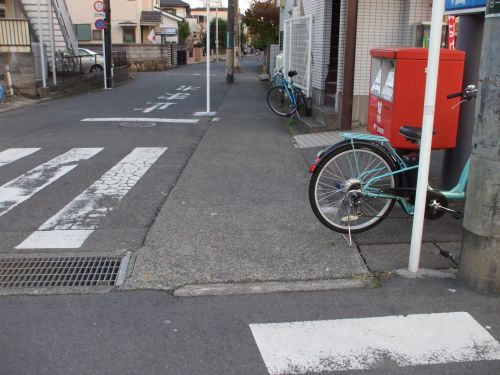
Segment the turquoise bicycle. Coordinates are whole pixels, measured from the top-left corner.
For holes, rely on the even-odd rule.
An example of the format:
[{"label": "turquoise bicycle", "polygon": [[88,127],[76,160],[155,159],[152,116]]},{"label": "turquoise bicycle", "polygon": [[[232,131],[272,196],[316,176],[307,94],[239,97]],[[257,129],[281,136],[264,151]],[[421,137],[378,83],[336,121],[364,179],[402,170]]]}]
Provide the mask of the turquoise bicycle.
[{"label": "turquoise bicycle", "polygon": [[306,102],[305,97],[301,89],[293,83],[293,77],[298,73],[292,70],[288,72],[289,81],[285,78],[281,68],[278,73],[273,76],[273,87],[268,91],[267,98],[267,102],[271,110],[275,113],[281,116],[290,116],[296,112],[301,107],[305,108]]},{"label": "turquoise bicycle", "polygon": [[[391,211],[397,201],[407,215],[413,215],[416,192],[416,178],[418,171],[418,153],[401,154],[390,145],[388,140],[382,136],[354,133],[341,133],[344,140],[319,153],[311,167],[312,176],[309,187],[309,200],[314,214],[326,227],[341,233],[359,233],[370,229],[383,221]],[[466,162],[456,187],[448,191],[438,191],[429,187],[427,195],[426,219],[437,219],[447,212],[451,213],[457,218],[463,217],[462,213],[448,208],[448,201],[464,200],[469,168],[469,161]],[[421,128],[406,126],[400,128],[400,134],[410,141],[418,145],[421,137]],[[448,98],[461,97],[461,103],[477,96],[477,89],[470,84],[463,92],[448,95]]]}]

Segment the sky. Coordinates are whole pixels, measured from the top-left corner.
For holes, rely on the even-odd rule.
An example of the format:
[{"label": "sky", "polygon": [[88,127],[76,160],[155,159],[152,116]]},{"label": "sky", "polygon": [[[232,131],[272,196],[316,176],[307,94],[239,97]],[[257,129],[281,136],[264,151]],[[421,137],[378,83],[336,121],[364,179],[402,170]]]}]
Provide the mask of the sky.
[{"label": "sky", "polygon": [[[203,1],[201,0],[182,0],[184,1],[188,3],[189,3],[192,8],[199,7],[203,7]],[[244,13],[247,8],[248,8],[250,1],[251,0],[239,0],[239,6],[242,13]],[[227,7],[228,0],[222,0],[222,3],[223,7]]]}]

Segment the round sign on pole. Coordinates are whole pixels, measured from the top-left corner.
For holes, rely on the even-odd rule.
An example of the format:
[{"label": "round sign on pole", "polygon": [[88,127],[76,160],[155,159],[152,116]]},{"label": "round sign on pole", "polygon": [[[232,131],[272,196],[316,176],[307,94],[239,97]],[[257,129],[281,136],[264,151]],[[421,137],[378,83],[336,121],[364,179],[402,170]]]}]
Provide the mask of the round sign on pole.
[{"label": "round sign on pole", "polygon": [[97,30],[102,30],[106,28],[106,22],[104,20],[100,19],[99,19],[95,21],[95,26]]},{"label": "round sign on pole", "polygon": [[100,12],[104,12],[105,10],[105,5],[103,1],[97,1],[94,3],[94,7],[95,11]]}]

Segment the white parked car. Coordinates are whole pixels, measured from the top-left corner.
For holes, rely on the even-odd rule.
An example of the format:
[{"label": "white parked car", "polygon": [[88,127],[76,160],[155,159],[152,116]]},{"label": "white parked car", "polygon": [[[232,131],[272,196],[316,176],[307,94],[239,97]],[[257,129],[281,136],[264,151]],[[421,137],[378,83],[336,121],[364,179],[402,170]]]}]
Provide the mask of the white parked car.
[{"label": "white parked car", "polygon": [[86,73],[87,72],[98,72],[103,71],[104,64],[104,60],[102,55],[95,52],[91,50],[84,48],[78,48],[79,54],[79,59],[81,59],[81,71]]},{"label": "white parked car", "polygon": [[73,52],[68,50],[59,55],[57,63],[58,70],[62,72],[73,73],[79,74],[93,72],[101,72],[104,68],[104,61],[103,56],[91,50],[84,48],[78,48],[78,56],[74,56]]}]

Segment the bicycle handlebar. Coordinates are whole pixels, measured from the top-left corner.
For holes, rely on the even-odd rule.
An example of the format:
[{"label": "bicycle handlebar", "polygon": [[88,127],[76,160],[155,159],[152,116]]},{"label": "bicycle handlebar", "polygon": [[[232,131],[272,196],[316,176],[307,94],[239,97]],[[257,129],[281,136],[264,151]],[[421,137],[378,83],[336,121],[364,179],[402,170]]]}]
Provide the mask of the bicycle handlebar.
[{"label": "bicycle handlebar", "polygon": [[447,95],[447,99],[451,99],[457,97],[462,97],[463,93],[464,92],[457,92],[459,93],[455,93]]}]

